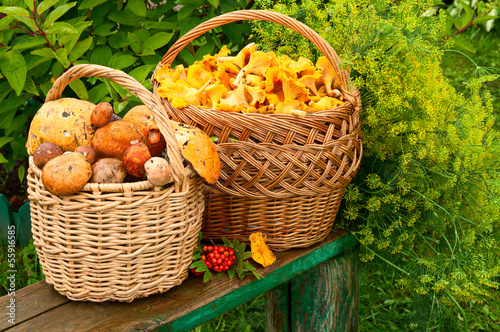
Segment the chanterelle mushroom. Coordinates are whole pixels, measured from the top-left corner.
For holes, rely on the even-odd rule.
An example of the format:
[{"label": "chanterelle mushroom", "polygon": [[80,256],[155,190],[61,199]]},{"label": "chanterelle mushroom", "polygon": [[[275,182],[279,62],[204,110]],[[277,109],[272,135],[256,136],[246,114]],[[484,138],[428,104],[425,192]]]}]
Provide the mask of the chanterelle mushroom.
[{"label": "chanterelle mushroom", "polygon": [[315,66],[322,69],[322,79],[323,79],[327,94],[331,97],[333,94],[332,89],[341,89],[341,83],[339,78],[337,74],[330,61],[325,57],[320,57]]}]

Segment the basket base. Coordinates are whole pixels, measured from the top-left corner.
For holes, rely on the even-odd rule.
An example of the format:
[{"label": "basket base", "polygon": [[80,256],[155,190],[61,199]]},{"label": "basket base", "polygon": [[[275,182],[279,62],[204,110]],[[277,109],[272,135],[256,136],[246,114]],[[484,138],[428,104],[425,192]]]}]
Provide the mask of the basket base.
[{"label": "basket base", "polygon": [[242,242],[249,244],[249,237],[251,233],[260,232],[267,234],[267,243],[273,251],[281,251],[293,248],[307,247],[324,239],[331,230],[343,196],[345,188],[312,196],[299,196],[282,199],[253,199],[245,197],[239,197],[210,193],[205,191],[205,209],[202,227],[203,238],[218,241],[223,237],[230,240],[235,238]]}]

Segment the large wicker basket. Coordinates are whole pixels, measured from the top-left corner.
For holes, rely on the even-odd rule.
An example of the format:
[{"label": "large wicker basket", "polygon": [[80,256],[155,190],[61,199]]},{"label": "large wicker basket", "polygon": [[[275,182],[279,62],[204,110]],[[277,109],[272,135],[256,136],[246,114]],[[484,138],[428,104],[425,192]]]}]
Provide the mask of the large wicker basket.
[{"label": "large wicker basket", "polygon": [[173,170],[175,182],[164,187],[155,187],[148,181],[117,184],[87,183],[81,191],[73,195],[61,197],[48,193],[41,180],[41,170],[34,165],[31,158],[28,178],[33,238],[47,283],[52,284],[58,292],[73,300],[100,302],[110,300],[127,301],[165,291],[181,283],[186,277],[201,226],[202,211],[204,207],[203,194],[203,180],[188,168],[184,168],[175,135],[159,99],[131,77],[119,71],[96,65],[79,65],[70,69],[57,80],[47,96],[46,101],[58,99],[68,83],[81,77],[91,77],[107,78],[127,88],[142,100],[153,112],[159,127],[167,142],[167,155]]},{"label": "large wicker basket", "polygon": [[[166,99],[162,99],[171,119],[199,127],[207,133],[218,137],[217,147],[222,164],[222,171],[218,182],[212,186],[205,186],[205,210],[202,230],[204,238],[217,239],[223,236],[248,242],[249,235],[254,232],[266,232],[270,247],[277,251],[297,247],[305,247],[320,241],[327,236],[332,226],[346,187],[358,170],[362,154],[362,137],[359,118],[361,103],[359,91],[352,85],[347,71],[339,67],[340,59],[330,45],[315,32],[303,24],[285,15],[273,12],[257,10],[245,10],[225,14],[204,22],[187,33],[172,46],[157,67],[155,72],[165,65],[170,65],[178,53],[191,41],[213,28],[238,20],[266,20],[281,24],[303,34],[329,59],[338,73],[343,87],[342,92],[345,103],[333,109],[301,116],[274,114],[270,115],[234,113],[199,108],[192,105],[182,109],[174,108]],[[153,76],[152,81],[155,93],[159,85]]]}]

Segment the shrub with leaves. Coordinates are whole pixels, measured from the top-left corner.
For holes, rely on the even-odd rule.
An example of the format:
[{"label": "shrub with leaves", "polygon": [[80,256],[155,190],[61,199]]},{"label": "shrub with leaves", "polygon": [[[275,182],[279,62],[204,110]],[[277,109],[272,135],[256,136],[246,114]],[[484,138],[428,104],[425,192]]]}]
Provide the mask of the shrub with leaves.
[{"label": "shrub with leaves", "polygon": [[[500,133],[492,127],[494,122],[490,92],[481,88],[482,84],[497,77],[485,76],[467,82],[463,92],[456,91],[444,76],[440,66],[444,50],[453,46],[453,39],[446,38],[447,15],[422,15],[434,6],[430,1],[392,1],[341,0],[330,3],[312,0],[277,2],[260,0],[258,6],[284,13],[306,24],[325,38],[339,54],[361,92],[363,105],[362,128],[364,135],[364,153],[360,171],[348,188],[336,225],[351,227],[363,245],[362,260],[366,262],[377,256],[399,272],[399,286],[423,303],[416,319],[420,328],[461,308],[459,304],[476,303],[489,294],[490,288],[499,288],[500,262]],[[303,37],[287,28],[266,22],[259,22],[254,25],[258,43],[267,49],[293,56],[318,57],[319,51]]]},{"label": "shrub with leaves", "polygon": [[[150,88],[149,79],[154,69],[173,42],[200,23],[220,14],[252,6],[252,1],[208,0],[147,1],[139,0],[118,1],[104,0],[82,0],[71,2],[67,0],[5,0],[0,7],[0,113],[0,163],[5,163],[8,170],[12,168],[17,160],[25,160],[27,156],[24,146],[30,120],[40,106],[56,78],[71,66],[82,63],[91,63],[123,70]],[[190,64],[225,44],[234,50],[238,49],[250,32],[250,26],[240,23],[233,23],[216,29],[200,37],[179,54],[176,63]],[[107,101],[113,104],[116,113],[120,114],[137,104],[139,100],[117,84],[99,79],[93,78],[71,82],[65,95],[87,100],[96,103]]]}]

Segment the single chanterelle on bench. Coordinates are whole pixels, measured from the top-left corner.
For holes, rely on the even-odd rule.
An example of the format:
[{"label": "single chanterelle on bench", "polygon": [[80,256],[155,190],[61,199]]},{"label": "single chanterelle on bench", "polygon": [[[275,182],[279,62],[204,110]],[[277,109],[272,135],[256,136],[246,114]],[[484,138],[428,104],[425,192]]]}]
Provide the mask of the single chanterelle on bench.
[{"label": "single chanterelle on bench", "polygon": [[248,276],[243,279],[216,278],[204,285],[201,278],[189,278],[182,284],[164,293],[136,300],[131,303],[111,302],[97,303],[72,301],[57,293],[52,286],[42,281],[17,291],[12,297],[8,295],[0,298],[0,306],[4,312],[10,303],[15,303],[15,324],[10,323],[5,316],[0,322],[0,331],[183,331],[187,331],[236,307],[267,291],[266,306],[266,331],[358,331],[359,273],[358,243],[354,237],[344,231],[338,231],[330,234],[324,241],[305,249],[294,249],[278,253],[276,263],[266,268],[258,268],[258,272],[265,277],[257,281],[253,276]]}]

